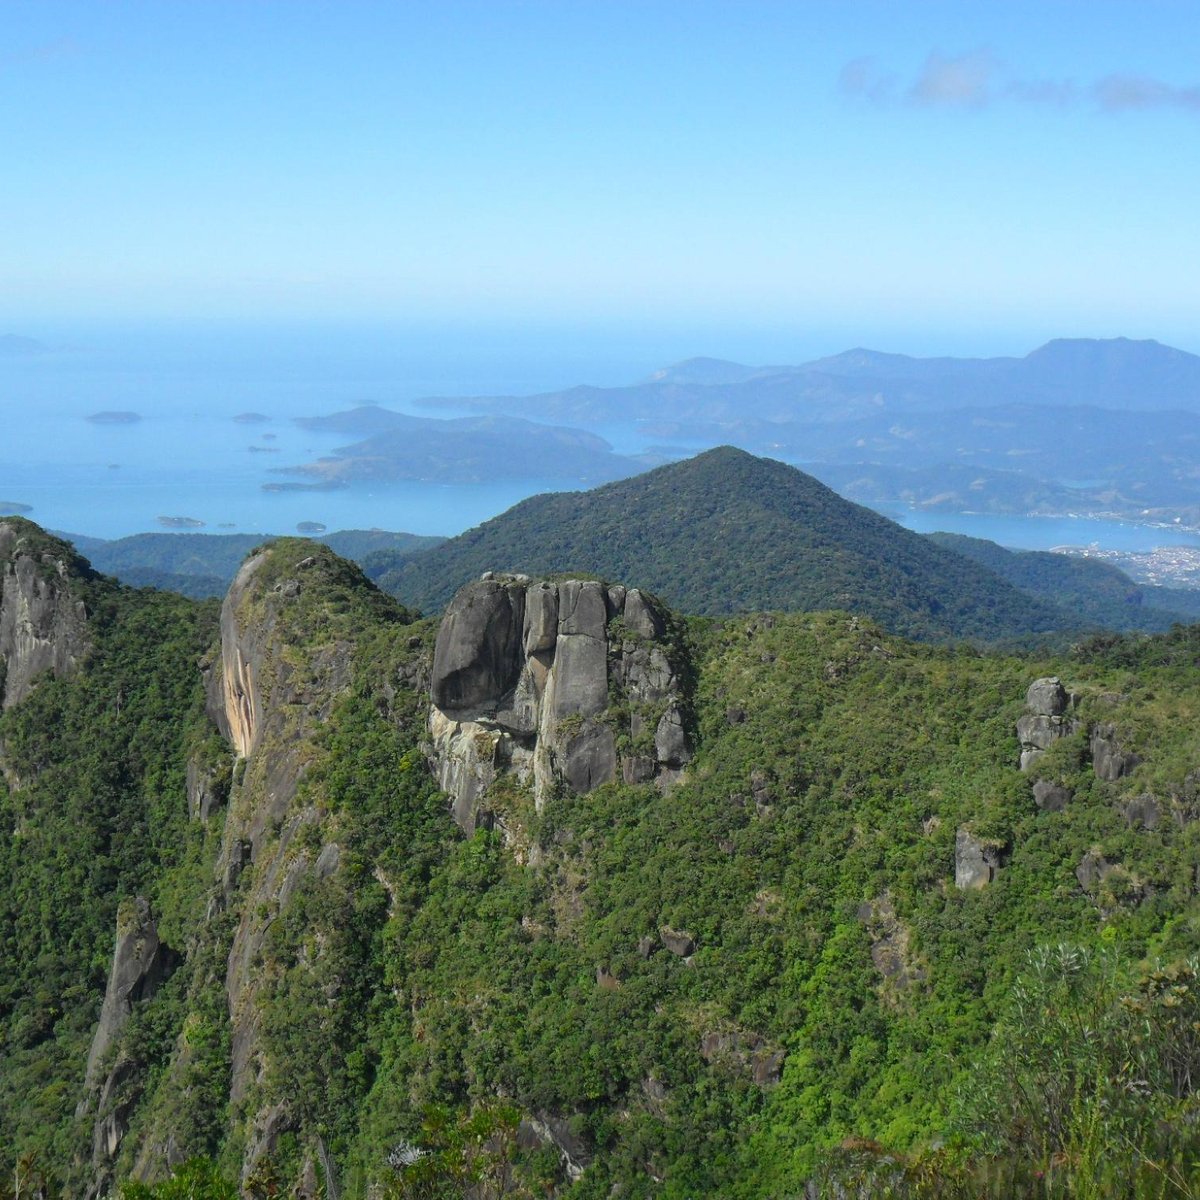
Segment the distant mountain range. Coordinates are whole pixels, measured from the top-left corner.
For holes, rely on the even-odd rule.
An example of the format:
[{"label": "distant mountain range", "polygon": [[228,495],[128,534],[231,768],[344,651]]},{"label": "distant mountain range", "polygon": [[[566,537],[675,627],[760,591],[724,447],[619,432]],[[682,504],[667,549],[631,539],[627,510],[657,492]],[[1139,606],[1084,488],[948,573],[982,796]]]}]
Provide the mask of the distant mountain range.
[{"label": "distant mountain range", "polygon": [[907,411],[1014,404],[1084,406],[1142,411],[1177,409],[1200,412],[1200,357],[1155,342],[1122,339],[1055,339],[1022,358],[918,358],[860,348],[799,365],[755,367],[711,358],[690,359],[655,372],[647,382],[615,388],[577,387],[530,397],[483,397],[427,400],[426,405],[538,414],[538,418],[582,422],[615,417],[614,403],[625,418],[657,419],[667,411],[680,420],[729,420],[754,415],[764,420],[835,419],[885,409]]},{"label": "distant mountain range", "polygon": [[[195,599],[223,596],[250,551],[274,538],[259,534],[148,533],[111,540],[61,532],[101,573],[112,575],[129,585],[174,591]],[[321,535],[312,539],[329,546],[338,555],[364,564],[381,555],[380,571],[395,567],[405,556],[439,545],[443,538],[377,530],[346,530]]]},{"label": "distant mountain range", "polygon": [[850,476],[869,503],[959,511],[1100,515],[1200,528],[1200,357],[1152,341],[1065,339],[1052,341],[1022,358],[919,358],[860,349],[798,365],[757,367],[710,358],[696,358],[662,369],[640,384],[613,388],[577,387],[542,395],[429,399],[425,404],[610,430],[624,423],[664,457],[680,457],[700,447],[726,443],[806,466],[829,480]]}]

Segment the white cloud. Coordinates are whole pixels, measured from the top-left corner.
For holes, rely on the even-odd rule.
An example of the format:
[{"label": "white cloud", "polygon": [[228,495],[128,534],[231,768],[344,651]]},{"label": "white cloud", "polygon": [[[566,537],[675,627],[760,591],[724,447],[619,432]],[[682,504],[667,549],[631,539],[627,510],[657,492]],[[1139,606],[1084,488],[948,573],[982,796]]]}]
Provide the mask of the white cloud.
[{"label": "white cloud", "polygon": [[998,73],[998,65],[989,51],[981,50],[954,57],[948,57],[936,51],[930,54],[920,75],[905,94],[911,103],[930,106],[980,108],[993,100],[993,82]]},{"label": "white cloud", "polygon": [[1125,75],[1111,75],[1097,82],[1091,90],[1094,98],[1105,111],[1114,112],[1160,108],[1177,108],[1200,112],[1200,86],[1179,87],[1149,77]]},{"label": "white cloud", "polygon": [[1200,85],[1180,86],[1148,76],[1113,74],[1083,86],[1070,79],[1025,79],[1011,72],[986,48],[956,55],[932,51],[917,76],[907,85],[894,73],[885,70],[871,57],[852,60],[841,69],[838,86],[845,95],[883,108],[901,103],[923,107],[979,110],[997,103],[1006,102],[1066,109],[1087,103],[1109,114],[1162,109],[1173,109],[1200,113]]}]

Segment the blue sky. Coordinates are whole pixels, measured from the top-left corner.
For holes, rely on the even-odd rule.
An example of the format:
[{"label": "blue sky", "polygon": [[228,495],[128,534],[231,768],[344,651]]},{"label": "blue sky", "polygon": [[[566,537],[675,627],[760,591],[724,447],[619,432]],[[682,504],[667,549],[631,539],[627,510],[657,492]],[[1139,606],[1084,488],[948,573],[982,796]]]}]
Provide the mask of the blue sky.
[{"label": "blue sky", "polygon": [[48,322],[129,319],[474,325],[686,331],[697,352],[778,345],[803,328],[832,350],[855,342],[918,352],[1021,352],[1053,335],[1150,336],[1200,351],[1197,217],[1200,191],[1200,13],[1194,3],[1094,3],[623,2],[197,3],[28,3],[0,2],[0,331],[35,333]]}]

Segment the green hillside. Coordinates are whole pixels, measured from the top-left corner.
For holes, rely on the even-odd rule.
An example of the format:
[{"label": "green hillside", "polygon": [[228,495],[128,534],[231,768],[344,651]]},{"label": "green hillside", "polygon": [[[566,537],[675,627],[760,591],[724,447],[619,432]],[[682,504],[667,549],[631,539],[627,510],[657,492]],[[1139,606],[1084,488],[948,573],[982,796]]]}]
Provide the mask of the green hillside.
[{"label": "green hillside", "polygon": [[[1200,598],[1160,588],[1144,589],[1117,567],[1097,560],[1044,551],[1012,551],[989,540],[942,532],[925,535],[939,545],[975,561],[1025,593],[1077,615],[1080,623],[1121,631],[1164,632],[1176,623],[1186,623],[1189,616],[1182,603],[1198,604]],[[1181,603],[1181,611],[1170,611],[1171,602]]]},{"label": "green hillside", "polygon": [[[260,534],[144,533],[111,540],[72,534],[63,534],[97,569],[135,587],[154,587],[178,592],[196,599],[223,596],[247,553],[271,537]],[[443,538],[379,530],[345,530],[315,536],[313,540],[329,546],[336,554],[360,563],[379,557],[382,564],[377,570],[393,568],[409,555],[439,545]]]},{"label": "green hillside", "polygon": [[[1058,658],[1003,656],[901,641],[864,618],[819,612],[669,621],[693,755],[680,775],[656,784],[614,781],[583,795],[555,787],[539,812],[517,774],[496,781],[490,803],[501,820],[464,837],[428,767],[430,660],[437,624],[413,621],[349,564],[299,538],[277,542],[243,572],[217,632],[215,607],[93,580],[49,539],[19,543],[88,615],[92,648],[73,673],[44,677],[0,718],[0,1175],[79,1195],[97,1175],[95,1128],[118,1131],[110,1177],[154,1180],[193,1155],[190,1179],[243,1178],[251,1196],[311,1188],[343,1196],[782,1197],[860,1195],[1193,1198],[1197,1193],[1200,988],[1200,631],[1097,640]],[[170,950],[162,980],[129,993],[129,1015],[84,1083],[117,930],[142,904]],[[1052,674],[1064,680],[1062,737],[1024,774],[1016,730],[1031,682]],[[215,703],[254,722],[246,756],[236,757],[211,721]],[[238,686],[260,687],[252,704],[230,706],[210,684],[236,646]],[[635,649],[640,635],[616,618],[608,634]]]},{"label": "green hillside", "polygon": [[541,495],[379,577],[380,584],[408,603],[430,612],[440,610],[462,584],[488,570],[514,570],[537,574],[564,571],[598,574],[655,591],[683,612],[709,614],[765,610],[845,609],[869,615],[894,632],[925,639],[957,637],[990,640],[1023,637],[1080,627],[1069,615],[1024,595],[989,571],[866,509],[846,501],[811,477],[783,464],[725,447],[590,492]]}]

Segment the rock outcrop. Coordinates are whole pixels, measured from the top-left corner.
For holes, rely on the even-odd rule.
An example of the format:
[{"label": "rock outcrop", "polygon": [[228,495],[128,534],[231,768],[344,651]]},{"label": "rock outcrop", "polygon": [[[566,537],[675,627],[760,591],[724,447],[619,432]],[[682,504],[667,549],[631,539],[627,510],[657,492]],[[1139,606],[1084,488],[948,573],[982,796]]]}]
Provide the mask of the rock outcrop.
[{"label": "rock outcrop", "polygon": [[871,957],[885,984],[902,991],[925,980],[925,971],[914,963],[911,948],[911,933],[906,924],[897,916],[891,894],[885,891],[882,895],[859,906],[857,916],[866,928],[871,945]]},{"label": "rock outcrop", "polygon": [[965,828],[959,828],[956,835],[955,852],[955,886],[961,890],[977,890],[986,886],[994,880],[1002,865],[1003,845],[991,840],[978,838]]},{"label": "rock outcrop", "polygon": [[450,795],[455,820],[467,832],[497,819],[486,798],[498,777],[513,773],[521,785],[530,785],[539,811],[556,786],[581,794],[621,777],[628,782],[671,782],[692,757],[680,669],[669,636],[670,618],[657,602],[640,591],[589,580],[555,582],[490,574],[459,591],[447,610],[438,633],[431,677],[433,767],[441,787]]},{"label": "rock outcrop", "polygon": [[1074,700],[1057,677],[1046,677],[1033,681],[1026,693],[1026,713],[1017,721],[1017,735],[1021,746],[1020,769],[1025,772],[1056,741],[1077,732],[1081,725],[1068,714],[1074,706]]},{"label": "rock outcrop", "polygon": [[[357,570],[326,551],[282,541],[257,552],[242,565],[222,605],[220,651],[203,664],[207,712],[230,746],[225,758],[206,745],[188,762],[187,799],[190,815],[202,822],[223,805],[227,810],[208,909],[210,920],[225,910],[237,915],[227,953],[224,981],[231,1044],[229,1086],[230,1101],[245,1106],[248,1132],[242,1165],[247,1171],[296,1120],[288,1105],[257,1098],[253,1089],[269,1068],[262,1026],[262,1002],[271,985],[261,971],[269,930],[302,886],[336,875],[341,858],[324,809],[297,797],[300,783],[316,755],[313,740],[331,708],[349,684],[355,631],[354,598],[375,592]],[[151,1175],[163,1167],[174,1130],[164,1124],[138,1162],[138,1173]],[[186,1087],[187,1047],[182,1042],[169,1067],[181,1089]]]},{"label": "rock outcrop", "polygon": [[107,1055],[131,1015],[135,1003],[152,997],[179,961],[178,955],[161,941],[147,900],[139,896],[119,911],[114,954],[98,1024],[89,1053],[85,1075],[85,1087],[94,1088]]},{"label": "rock outcrop", "polygon": [[86,1064],[84,1097],[78,1108],[77,1118],[95,1114],[92,1129],[92,1195],[102,1194],[111,1180],[111,1165],[128,1130],[128,1117],[143,1087],[142,1066],[135,1056],[123,1052],[112,1057],[136,1004],[151,999],[177,966],[181,956],[161,941],[148,901],[139,896],[119,910],[114,953],[101,1011]]},{"label": "rock outcrop", "polygon": [[1121,864],[1109,861],[1100,849],[1094,848],[1086,853],[1076,869],[1075,874],[1081,888],[1103,913],[1110,913],[1122,905],[1134,905],[1144,899],[1148,891],[1146,885]]},{"label": "rock outcrop", "polygon": [[1089,747],[1092,755],[1093,771],[1098,780],[1114,781],[1123,777],[1130,773],[1140,760],[1138,756],[1124,746],[1114,725],[1104,723],[1095,725],[1091,732]]},{"label": "rock outcrop", "polygon": [[1046,812],[1056,812],[1064,810],[1072,798],[1073,794],[1071,790],[1062,784],[1043,779],[1035,782],[1032,789],[1034,801],[1039,810]]},{"label": "rock outcrop", "polygon": [[68,546],[54,541],[24,521],[0,521],[0,693],[3,709],[11,708],[27,695],[37,677],[47,671],[59,676],[71,673],[85,655],[89,644],[85,603],[71,586],[71,568],[75,557]]}]

